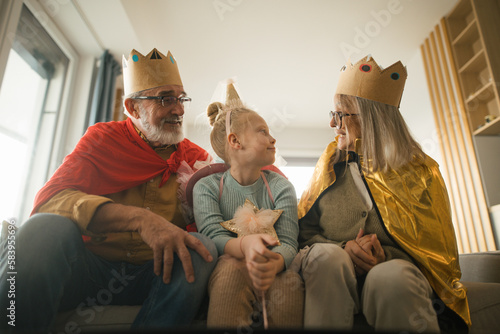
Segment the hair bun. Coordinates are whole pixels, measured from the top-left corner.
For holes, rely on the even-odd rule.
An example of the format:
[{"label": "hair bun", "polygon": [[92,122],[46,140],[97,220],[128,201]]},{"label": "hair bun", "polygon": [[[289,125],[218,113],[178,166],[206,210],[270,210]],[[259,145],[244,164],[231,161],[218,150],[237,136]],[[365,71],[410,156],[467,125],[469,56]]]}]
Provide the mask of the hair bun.
[{"label": "hair bun", "polygon": [[207,117],[208,115],[210,125],[213,126],[217,118],[217,117],[222,110],[224,106],[225,105],[219,102],[212,102],[207,108]]}]

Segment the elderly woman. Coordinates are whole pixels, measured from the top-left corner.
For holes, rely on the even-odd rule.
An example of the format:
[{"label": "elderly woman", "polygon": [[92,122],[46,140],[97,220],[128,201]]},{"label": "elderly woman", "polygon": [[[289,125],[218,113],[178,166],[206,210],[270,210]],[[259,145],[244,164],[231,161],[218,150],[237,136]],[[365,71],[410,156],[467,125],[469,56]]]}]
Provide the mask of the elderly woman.
[{"label": "elderly woman", "polygon": [[336,128],[337,136],[328,146],[316,165],[313,177],[299,204],[300,246],[304,247],[296,259],[300,265],[306,288],[305,313],[304,323],[306,328],[352,329],[355,314],[362,313],[370,326],[383,331],[439,332],[438,315],[457,317],[459,325],[471,324],[465,288],[461,285],[457,248],[446,188],[436,162],[424,153],[411,135],[399,111],[399,106],[407,74],[400,61],[383,70],[369,55],[354,65],[348,64],[342,68],[334,100],[334,111],[330,112],[330,126]]}]

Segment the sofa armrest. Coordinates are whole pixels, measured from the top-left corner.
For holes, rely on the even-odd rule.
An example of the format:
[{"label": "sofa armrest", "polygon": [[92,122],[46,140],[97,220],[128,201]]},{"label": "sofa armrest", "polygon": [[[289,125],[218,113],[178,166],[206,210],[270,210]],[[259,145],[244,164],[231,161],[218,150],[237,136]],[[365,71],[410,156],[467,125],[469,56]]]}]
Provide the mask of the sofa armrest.
[{"label": "sofa armrest", "polygon": [[464,254],[459,254],[459,259],[462,275],[461,281],[477,282],[500,283],[500,251],[493,251],[489,252],[484,252]]}]

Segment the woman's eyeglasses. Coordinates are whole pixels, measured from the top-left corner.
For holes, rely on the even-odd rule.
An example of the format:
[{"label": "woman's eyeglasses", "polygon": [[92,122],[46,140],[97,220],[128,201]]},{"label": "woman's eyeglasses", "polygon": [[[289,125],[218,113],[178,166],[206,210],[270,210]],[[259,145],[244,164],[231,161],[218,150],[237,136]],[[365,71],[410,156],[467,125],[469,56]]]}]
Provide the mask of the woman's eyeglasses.
[{"label": "woman's eyeglasses", "polygon": [[337,129],[341,129],[342,127],[342,118],[346,116],[359,116],[359,114],[349,114],[338,111],[331,111],[329,112],[330,120],[333,118],[334,118],[336,127]]}]

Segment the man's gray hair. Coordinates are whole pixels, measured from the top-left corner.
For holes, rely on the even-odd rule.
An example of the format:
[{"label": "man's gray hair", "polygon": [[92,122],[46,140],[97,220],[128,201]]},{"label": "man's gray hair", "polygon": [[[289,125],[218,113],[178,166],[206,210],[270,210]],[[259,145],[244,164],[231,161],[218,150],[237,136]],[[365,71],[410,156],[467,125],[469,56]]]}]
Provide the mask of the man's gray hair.
[{"label": "man's gray hair", "polygon": [[125,100],[129,98],[133,99],[137,97],[142,96],[142,94],[146,91],[138,91],[140,92],[136,92],[126,95],[127,96],[123,96],[122,101],[124,109],[124,114],[128,117],[132,117],[128,111],[125,105]]}]

